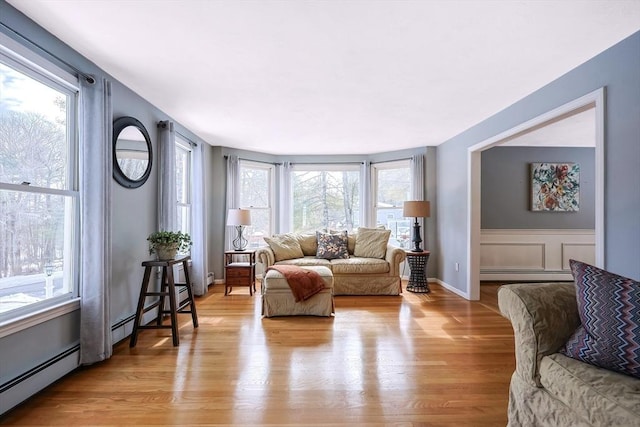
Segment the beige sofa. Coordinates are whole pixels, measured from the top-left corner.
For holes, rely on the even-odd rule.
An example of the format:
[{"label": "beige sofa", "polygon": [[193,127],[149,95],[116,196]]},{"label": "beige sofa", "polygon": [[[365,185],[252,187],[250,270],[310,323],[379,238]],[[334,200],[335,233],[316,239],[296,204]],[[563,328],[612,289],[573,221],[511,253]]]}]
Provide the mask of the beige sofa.
[{"label": "beige sofa", "polygon": [[274,251],[268,246],[260,248],[256,251],[257,261],[264,265],[264,270],[275,264],[283,264],[303,266],[326,266],[332,271],[334,278],[334,295],[398,295],[402,292],[400,272],[400,265],[405,259],[406,255],[403,249],[390,245],[386,245],[386,251],[382,258],[370,258],[354,256],[356,236],[349,234],[348,239],[348,245],[349,257],[345,259],[324,259],[316,258],[317,244],[315,233],[294,235],[299,244],[302,251],[302,257],[281,260],[277,260]]},{"label": "beige sofa", "polygon": [[516,370],[512,377],[509,394],[509,426],[608,426],[640,426],[640,380],[633,377],[604,369],[570,358],[558,352],[580,324],[574,283],[532,283],[505,285],[498,290],[499,311],[513,324],[515,338]]}]

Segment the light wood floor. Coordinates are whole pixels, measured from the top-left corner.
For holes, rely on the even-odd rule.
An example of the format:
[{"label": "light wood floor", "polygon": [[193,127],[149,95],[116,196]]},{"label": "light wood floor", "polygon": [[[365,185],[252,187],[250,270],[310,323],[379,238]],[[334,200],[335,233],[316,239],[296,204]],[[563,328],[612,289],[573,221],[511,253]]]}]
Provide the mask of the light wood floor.
[{"label": "light wood floor", "polygon": [[171,345],[170,330],[145,330],[140,333],[137,346],[130,350],[127,341],[118,343],[110,360],[72,373],[4,416],[0,422],[10,425],[143,425],[308,426],[313,425],[506,426],[509,378],[514,369],[513,333],[509,322],[497,313],[496,294],[497,285],[482,285],[481,302],[469,302],[433,284],[431,294],[413,294],[405,291],[400,297],[335,297],[336,315],[331,318],[297,317],[261,319],[259,292],[251,298],[245,288],[236,289],[225,298],[222,286],[216,285],[206,297],[197,299],[200,328],[193,330],[189,315],[180,315],[180,346],[176,348]]}]

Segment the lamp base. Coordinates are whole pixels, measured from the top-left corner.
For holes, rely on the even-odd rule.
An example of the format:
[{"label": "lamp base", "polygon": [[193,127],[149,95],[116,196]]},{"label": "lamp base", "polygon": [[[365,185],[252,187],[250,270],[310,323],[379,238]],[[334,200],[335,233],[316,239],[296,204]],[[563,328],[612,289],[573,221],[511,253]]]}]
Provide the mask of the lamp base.
[{"label": "lamp base", "polygon": [[243,251],[246,249],[248,242],[246,238],[244,238],[243,233],[243,226],[239,225],[241,226],[236,226],[237,233],[237,237],[232,241],[234,250],[239,251]]},{"label": "lamp base", "polygon": [[417,219],[418,218],[415,218],[415,222],[413,226],[413,234],[412,241],[414,244],[414,248],[410,251],[413,252],[423,252],[423,250],[420,246],[422,240],[420,236],[420,225]]}]

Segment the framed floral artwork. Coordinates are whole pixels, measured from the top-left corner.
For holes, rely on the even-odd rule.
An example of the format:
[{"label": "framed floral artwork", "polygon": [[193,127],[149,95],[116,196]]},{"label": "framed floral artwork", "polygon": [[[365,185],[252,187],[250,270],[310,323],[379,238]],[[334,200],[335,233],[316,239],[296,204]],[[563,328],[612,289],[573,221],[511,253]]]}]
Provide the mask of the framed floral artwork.
[{"label": "framed floral artwork", "polygon": [[531,199],[531,211],[575,212],[579,210],[580,167],[578,163],[531,163],[531,186],[532,190]]}]

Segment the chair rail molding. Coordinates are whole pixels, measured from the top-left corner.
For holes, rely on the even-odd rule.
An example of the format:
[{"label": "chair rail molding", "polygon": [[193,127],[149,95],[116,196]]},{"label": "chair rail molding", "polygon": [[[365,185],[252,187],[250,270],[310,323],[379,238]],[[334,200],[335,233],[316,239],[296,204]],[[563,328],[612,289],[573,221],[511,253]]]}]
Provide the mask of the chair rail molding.
[{"label": "chair rail molding", "polygon": [[576,259],[593,265],[596,259],[595,242],[595,230],[543,229],[482,229],[480,243],[480,280],[537,280],[572,280],[569,264],[569,259]]}]

